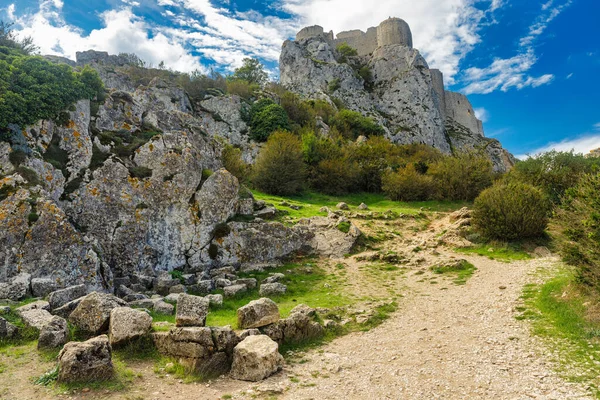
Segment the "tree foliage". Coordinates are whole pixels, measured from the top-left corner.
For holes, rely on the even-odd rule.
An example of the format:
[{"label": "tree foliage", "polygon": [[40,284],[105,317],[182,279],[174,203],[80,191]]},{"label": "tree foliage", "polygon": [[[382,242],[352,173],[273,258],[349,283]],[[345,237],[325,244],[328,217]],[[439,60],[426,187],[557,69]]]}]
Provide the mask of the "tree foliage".
[{"label": "tree foliage", "polygon": [[33,39],[30,37],[26,37],[22,39],[19,39],[12,29],[13,23],[7,23],[3,21],[0,21],[0,47],[5,47],[15,49],[26,55],[32,54],[38,51],[38,47],[33,44]]},{"label": "tree foliage", "polygon": [[256,84],[262,86],[268,81],[268,75],[265,70],[264,66],[258,59],[250,58],[244,58],[243,61],[243,65],[235,70],[233,75],[232,75],[231,79],[236,80],[240,80],[248,82],[250,84]]},{"label": "tree foliage", "polygon": [[252,106],[250,112],[250,118],[251,138],[259,142],[265,142],[274,131],[281,130],[289,130],[290,128],[288,115],[282,107],[271,100],[271,99],[266,98],[257,101]]}]

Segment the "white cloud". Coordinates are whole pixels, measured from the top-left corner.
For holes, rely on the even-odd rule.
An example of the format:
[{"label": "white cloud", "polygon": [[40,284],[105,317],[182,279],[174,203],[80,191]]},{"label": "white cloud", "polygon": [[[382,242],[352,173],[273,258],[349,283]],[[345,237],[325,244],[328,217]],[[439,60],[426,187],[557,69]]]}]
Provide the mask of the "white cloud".
[{"label": "white cloud", "polygon": [[553,150],[567,152],[572,150],[576,153],[587,154],[592,150],[600,148],[600,122],[593,125],[592,131],[578,136],[572,139],[566,139],[559,142],[553,142],[534,150],[527,154],[516,156],[520,159],[525,159],[531,155],[535,155]]},{"label": "white cloud", "polygon": [[[528,87],[537,87],[551,83],[556,77],[552,74],[546,74],[536,77],[527,74],[538,61],[533,44],[547,28],[550,23],[568,7],[572,4],[572,0],[567,0],[556,7],[554,0],[550,0],[542,5],[542,12],[529,28],[527,35],[520,39],[518,54],[510,58],[497,58],[488,66],[483,68],[473,67],[465,70],[463,82],[467,85],[461,90],[466,94],[488,94],[497,90],[506,91],[512,88],[519,90]],[[567,76],[567,80],[573,75]]]},{"label": "white cloud", "polygon": [[489,120],[489,112],[484,108],[477,108],[475,109],[474,110],[475,114],[478,119],[485,123],[486,122]]},{"label": "white cloud", "polygon": [[10,4],[7,8],[7,15],[10,21],[15,19],[15,15],[16,7],[14,3],[12,4]]},{"label": "white cloud", "polygon": [[66,24],[61,16],[62,8],[62,2],[58,0],[43,0],[37,13],[21,17],[16,20],[23,28],[19,33],[25,36],[31,36],[39,47],[42,54],[53,54],[75,59],[75,52],[89,49],[102,50],[114,54],[123,52],[136,53],[142,59],[155,65],[164,60],[167,67],[183,71],[190,71],[202,67],[198,58],[193,56],[180,44],[160,30],[153,29],[143,20],[134,15],[130,8],[126,8],[110,10],[99,15],[105,27],[94,30],[85,36],[79,28]]},{"label": "white cloud", "polygon": [[567,80],[572,78],[574,75],[574,73],[569,73],[566,78]]}]

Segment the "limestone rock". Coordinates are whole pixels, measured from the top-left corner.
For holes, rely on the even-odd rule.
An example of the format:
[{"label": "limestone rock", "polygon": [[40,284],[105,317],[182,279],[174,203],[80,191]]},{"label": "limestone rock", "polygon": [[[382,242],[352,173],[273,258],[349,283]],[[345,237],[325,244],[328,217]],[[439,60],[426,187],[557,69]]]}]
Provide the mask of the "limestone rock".
[{"label": "limestone rock", "polygon": [[268,298],[260,298],[262,299],[255,300],[242,307],[237,310],[237,316],[238,326],[240,329],[257,328],[271,324],[278,321],[280,318],[279,310],[277,304]]},{"label": "limestone rock", "polygon": [[275,273],[264,279],[262,283],[264,284],[280,282],[281,280],[285,278],[285,275],[281,273]]},{"label": "limestone rock", "polygon": [[43,300],[39,300],[33,302],[17,308],[16,310],[17,314],[21,315],[24,312],[35,309],[39,309],[43,310],[50,311],[50,306],[48,302]]},{"label": "limestone rock", "polygon": [[49,295],[53,291],[57,290],[57,284],[55,280],[48,278],[33,278],[31,281],[31,285],[32,293],[34,297],[45,297]]},{"label": "limestone rock", "polygon": [[234,349],[231,373],[232,378],[236,379],[256,382],[264,379],[272,375],[282,368],[283,364],[283,358],[278,351],[278,345],[267,336],[263,335],[253,335],[246,338],[240,343]]},{"label": "limestone rock", "polygon": [[238,285],[233,285],[225,287],[224,290],[224,297],[228,298],[232,298],[237,296],[248,291],[248,287],[244,284],[236,284]]},{"label": "limestone rock", "polygon": [[324,329],[318,322],[314,321],[315,310],[305,305],[299,305],[292,310],[288,318],[283,319],[271,325],[262,328],[262,332],[267,335],[273,340],[281,344],[286,343],[298,343],[309,340],[321,338],[324,334]]},{"label": "limestone rock", "polygon": [[103,335],[81,343],[75,342],[71,342],[67,343],[58,356],[58,366],[59,370],[58,381],[66,383],[79,382],[83,383],[88,382],[102,381],[112,378],[114,373],[113,365],[111,360],[112,350],[107,336]]},{"label": "limestone rock", "polygon": [[[29,291],[31,275],[26,273],[21,273],[11,279],[10,283],[0,282],[0,299],[8,299],[14,301],[18,301],[24,299],[27,295]],[[1,215],[1,209],[0,212]]]},{"label": "limestone rock", "polygon": [[84,298],[85,297],[81,297],[67,303],[60,307],[52,310],[52,314],[60,316],[66,319],[68,319],[71,313],[74,311]]},{"label": "limestone rock", "polygon": [[369,208],[365,203],[361,203],[358,207],[359,210],[368,210]]},{"label": "limestone rock", "polygon": [[221,307],[223,304],[223,295],[219,294],[209,294],[211,295],[207,295],[205,298],[209,300],[210,307],[211,306]]},{"label": "limestone rock", "polygon": [[343,210],[348,210],[350,209],[347,203],[343,202],[341,202],[336,205],[337,210],[338,209]]},{"label": "limestone rock", "polygon": [[171,304],[167,303],[163,301],[158,301],[154,303],[153,308],[156,313],[166,315],[172,315],[175,311],[175,307]]},{"label": "limestone rock", "polygon": [[9,339],[15,337],[18,331],[18,328],[9,322],[5,319],[1,317],[0,318],[0,339],[4,339],[8,338]]},{"label": "limestone rock", "polygon": [[64,318],[58,316],[54,316],[41,328],[37,348],[58,348],[62,346],[67,342],[69,335],[69,330],[67,322]]},{"label": "limestone rock", "polygon": [[34,308],[21,312],[20,315],[26,325],[33,327],[39,330],[41,330],[46,324],[52,320],[53,316],[47,310]]},{"label": "limestone rock", "polygon": [[185,294],[181,294],[177,305],[176,314],[176,323],[177,327],[194,326],[204,327],[209,308],[209,300],[201,297]]},{"label": "limestone rock", "polygon": [[264,283],[260,285],[259,294],[264,297],[269,296],[277,296],[285,294],[288,288],[282,283],[277,282],[275,283]]},{"label": "limestone rock", "polygon": [[146,312],[129,308],[130,307],[119,307],[113,309],[110,314],[109,333],[110,342],[112,346],[119,345],[141,337],[149,333],[152,327],[152,317]]},{"label": "limestone rock", "polygon": [[108,330],[110,317],[112,310],[119,307],[127,306],[126,302],[113,295],[94,292],[84,298],[69,316],[69,321],[78,328],[85,332],[93,334],[99,334]]},{"label": "limestone rock", "polygon": [[68,303],[79,298],[86,296],[87,292],[85,285],[76,285],[63,289],[55,291],[50,293],[48,297],[48,301],[52,310],[56,309],[63,306]]}]

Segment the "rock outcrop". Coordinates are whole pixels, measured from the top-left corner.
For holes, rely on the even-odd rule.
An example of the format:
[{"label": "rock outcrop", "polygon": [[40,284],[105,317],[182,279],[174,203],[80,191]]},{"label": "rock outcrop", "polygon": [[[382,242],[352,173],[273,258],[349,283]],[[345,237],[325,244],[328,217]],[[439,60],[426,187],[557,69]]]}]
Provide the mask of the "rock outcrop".
[{"label": "rock outcrop", "polygon": [[[387,137],[393,142],[402,144],[413,143],[423,143],[434,147],[447,154],[459,150],[467,151],[475,149],[484,151],[489,155],[495,170],[503,172],[511,168],[515,161],[514,157],[503,148],[497,140],[483,137],[483,124],[476,118],[472,105],[465,96],[444,90],[443,74],[438,70],[430,69],[426,61],[412,45],[412,35],[407,24],[400,19],[392,18],[385,21],[377,28],[371,28],[366,33],[359,31],[342,32],[334,39],[333,33],[325,33],[322,27],[312,27],[302,30],[294,41],[286,41],[283,45],[280,61],[281,82],[286,88],[307,98],[323,99],[333,104],[339,100],[350,109],[371,117],[384,127]],[[344,42],[357,50],[358,55],[353,57],[343,56],[336,48]]]}]

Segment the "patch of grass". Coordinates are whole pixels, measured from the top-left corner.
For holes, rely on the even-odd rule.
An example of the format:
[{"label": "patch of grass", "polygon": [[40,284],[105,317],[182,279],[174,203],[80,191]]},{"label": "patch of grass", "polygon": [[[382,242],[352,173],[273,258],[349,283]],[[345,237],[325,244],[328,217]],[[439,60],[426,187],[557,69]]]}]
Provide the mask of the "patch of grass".
[{"label": "patch of grass", "polygon": [[417,216],[424,210],[439,212],[447,212],[454,211],[469,205],[469,203],[463,202],[430,201],[420,202],[396,202],[388,199],[382,194],[364,193],[354,194],[343,196],[333,196],[312,192],[306,192],[299,196],[287,197],[283,197],[270,195],[257,191],[252,191],[256,200],[262,200],[268,203],[277,204],[282,202],[286,202],[292,205],[299,205],[303,207],[299,210],[289,209],[288,218],[293,221],[316,216],[324,216],[327,214],[319,211],[323,207],[327,207],[334,211],[336,205],[341,202],[347,203],[350,207],[352,211],[358,211],[358,206],[363,202],[369,206],[369,211],[376,213],[383,213],[390,211],[398,215],[402,214],[406,215]]},{"label": "patch of grass", "polygon": [[543,339],[552,350],[544,353],[551,354],[559,372],[567,381],[585,383],[596,398],[600,398],[600,342],[597,334],[600,330],[600,321],[588,319],[588,305],[598,301],[583,292],[576,284],[574,274],[565,268],[554,277],[541,285],[528,285],[523,292],[524,307],[516,318],[520,320],[529,320],[532,325],[532,332]]},{"label": "patch of grass", "polygon": [[343,233],[347,233],[349,232],[351,227],[351,223],[347,221],[343,221],[338,224],[337,229]]},{"label": "patch of grass", "polygon": [[35,300],[29,299],[12,306],[11,307],[11,311],[0,315],[10,323],[17,327],[18,332],[16,337],[8,339],[4,338],[0,338],[0,351],[8,347],[17,347],[36,341],[39,335],[39,331],[35,328],[26,325],[18,315],[15,310],[19,307],[30,303]]},{"label": "patch of grass", "polygon": [[467,280],[472,276],[477,269],[474,265],[465,260],[461,260],[455,263],[447,265],[440,265],[434,266],[430,269],[436,274],[445,275],[452,275],[454,278],[453,282],[457,285],[462,285],[466,284]]},{"label": "patch of grass", "polygon": [[156,359],[160,356],[151,337],[148,335],[113,348],[113,357],[121,361],[134,360],[141,360]]},{"label": "patch of grass", "polygon": [[491,259],[506,262],[525,260],[531,259],[533,257],[527,252],[526,252],[520,244],[513,243],[491,242],[492,243],[478,244],[473,246],[454,249],[458,253],[471,255],[473,254],[487,257]]}]

